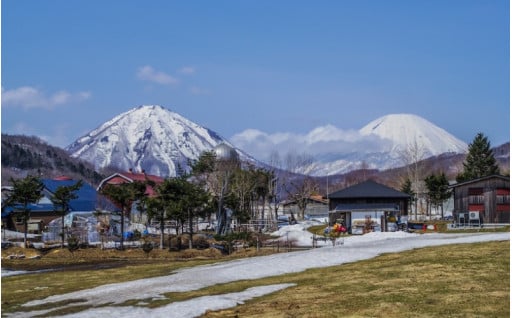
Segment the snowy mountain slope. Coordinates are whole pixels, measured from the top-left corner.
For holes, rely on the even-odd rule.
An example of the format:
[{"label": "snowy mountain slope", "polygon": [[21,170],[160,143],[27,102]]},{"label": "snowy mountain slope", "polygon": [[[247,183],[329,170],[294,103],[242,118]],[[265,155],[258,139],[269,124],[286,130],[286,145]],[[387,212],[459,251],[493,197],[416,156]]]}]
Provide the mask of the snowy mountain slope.
[{"label": "snowy mountain slope", "polygon": [[421,117],[411,114],[391,114],[377,119],[371,122],[358,131],[364,136],[372,134],[384,139],[390,140],[392,146],[387,150],[388,152],[405,151],[416,143],[419,147],[423,149],[426,157],[433,156],[448,152],[453,153],[464,153],[467,149],[467,144],[453,136],[443,129],[435,125]]},{"label": "snowy mountain slope", "polygon": [[202,152],[210,150],[221,142],[229,143],[213,131],[196,124],[180,115],[161,106],[153,105],[144,105],[132,109],[115,117],[76,141],[65,149],[74,157],[80,158],[94,164],[96,168],[111,166],[124,170],[133,169],[137,171],[145,170],[147,173],[162,176],[174,176],[178,167],[186,168],[188,159],[197,159]]},{"label": "snowy mountain slope", "polygon": [[420,159],[425,159],[447,153],[460,154],[467,152],[467,144],[452,135],[443,129],[416,115],[408,114],[390,114],[372,121],[359,130],[360,143],[368,142],[368,147],[363,151],[352,152],[340,148],[336,154],[319,154],[315,163],[304,169],[304,173],[316,176],[345,173],[353,170],[362,168],[383,170],[403,166],[407,164],[407,156],[415,155]]}]

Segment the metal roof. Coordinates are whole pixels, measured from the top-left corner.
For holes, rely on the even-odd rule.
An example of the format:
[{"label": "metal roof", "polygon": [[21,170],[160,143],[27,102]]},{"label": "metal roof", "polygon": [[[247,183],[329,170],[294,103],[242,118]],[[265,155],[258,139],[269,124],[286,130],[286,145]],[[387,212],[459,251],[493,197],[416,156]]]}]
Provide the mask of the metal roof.
[{"label": "metal roof", "polygon": [[[30,210],[31,213],[46,212],[52,212],[54,209],[53,204],[49,204],[46,203],[42,204],[30,204],[26,207]],[[1,215],[2,218],[9,216],[12,212],[18,212],[24,208],[20,205],[14,207],[10,206],[7,206],[3,208]]]},{"label": "metal roof", "polygon": [[213,152],[214,151],[216,156],[216,160],[223,161],[238,161],[239,159],[238,153],[237,153],[235,149],[228,145],[224,143],[219,144],[213,148]]},{"label": "metal roof", "polygon": [[[99,195],[95,189],[90,185],[84,182],[81,187],[76,193],[78,198],[70,201],[70,207],[71,211],[95,211],[99,203],[102,209],[110,211],[119,211],[119,208],[115,206],[112,202],[103,196]],[[45,212],[54,212],[54,207],[49,199],[55,192],[59,186],[70,186],[74,185],[79,181],[68,179],[42,179],[41,181],[45,187],[43,191],[44,197],[36,204],[30,204],[28,207],[32,213]],[[2,210],[2,217],[6,217],[16,210],[20,210],[21,206],[13,207],[4,206]]]},{"label": "metal roof", "polygon": [[[96,209],[97,194],[96,190],[90,185],[84,182],[83,182],[82,186],[76,193],[78,198],[70,201],[70,207],[72,211],[92,211]],[[56,191],[58,187],[63,186],[70,186],[74,185],[79,181],[70,179],[64,180],[45,179],[41,180],[45,187],[45,190],[49,192],[48,195],[51,196]]]},{"label": "metal roof", "polygon": [[335,192],[329,194],[328,197],[329,199],[364,198],[395,198],[406,199],[410,198],[410,195],[378,183],[372,180],[367,180],[367,181],[357,184]]}]

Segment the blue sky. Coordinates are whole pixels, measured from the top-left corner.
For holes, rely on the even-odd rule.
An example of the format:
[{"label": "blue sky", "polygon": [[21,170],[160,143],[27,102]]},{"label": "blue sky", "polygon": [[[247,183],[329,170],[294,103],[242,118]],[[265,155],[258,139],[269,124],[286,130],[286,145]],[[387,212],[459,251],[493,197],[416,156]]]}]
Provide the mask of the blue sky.
[{"label": "blue sky", "polygon": [[359,129],[376,118],[392,113],[411,113],[421,116],[469,144],[478,132],[484,132],[494,146],[510,140],[509,74],[510,68],[509,1],[485,0],[381,1],[376,0],[298,1],[135,1],[117,0],[49,1],[1,0],[2,70],[2,133],[36,135],[55,145],[63,147],[116,115],[142,104],[159,104],[217,132],[225,138],[240,137],[249,128],[271,135],[279,133],[305,135],[316,128],[331,125],[348,132]]}]

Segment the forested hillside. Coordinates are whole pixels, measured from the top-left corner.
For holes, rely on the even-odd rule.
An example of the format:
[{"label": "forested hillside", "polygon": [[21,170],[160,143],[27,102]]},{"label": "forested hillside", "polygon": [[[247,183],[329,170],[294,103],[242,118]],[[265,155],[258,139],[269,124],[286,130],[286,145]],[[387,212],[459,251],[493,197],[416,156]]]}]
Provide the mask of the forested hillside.
[{"label": "forested hillside", "polygon": [[26,177],[27,174],[40,176],[42,178],[53,178],[59,176],[65,175],[75,179],[82,179],[92,185],[97,185],[109,172],[100,173],[94,170],[93,166],[86,162],[70,157],[66,151],[60,148],[49,145],[37,137],[30,136],[1,134],[1,145],[2,185],[8,185],[11,177],[16,178]]}]

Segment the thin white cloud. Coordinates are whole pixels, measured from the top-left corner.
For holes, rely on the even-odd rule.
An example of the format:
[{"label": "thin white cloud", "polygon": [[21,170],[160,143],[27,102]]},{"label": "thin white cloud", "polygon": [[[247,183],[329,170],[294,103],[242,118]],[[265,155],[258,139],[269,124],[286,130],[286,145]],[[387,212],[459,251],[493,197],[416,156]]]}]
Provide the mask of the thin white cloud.
[{"label": "thin white cloud", "polygon": [[186,75],[192,75],[196,73],[196,68],[191,66],[184,66],[186,67],[182,67],[179,71],[178,69],[178,73]]},{"label": "thin white cloud", "polygon": [[375,152],[386,147],[386,142],[375,136],[365,136],[361,134],[356,130],[342,130],[332,125],[327,125],[318,127],[305,134],[301,134],[286,132],[279,132],[270,134],[254,129],[247,129],[231,137],[230,140],[234,145],[260,160],[265,161],[269,160],[269,154],[278,152],[282,157],[289,153],[306,153],[320,160],[327,157],[347,155],[356,152]]},{"label": "thin white cloud", "polygon": [[170,75],[160,71],[155,70],[152,66],[146,65],[147,66],[140,67],[137,71],[137,76],[140,80],[147,81],[163,85],[174,85],[179,83],[178,79]]},{"label": "thin white cloud", "polygon": [[67,91],[62,90],[50,95],[48,95],[36,88],[28,86],[25,86],[10,90],[4,90],[3,86],[1,99],[2,103],[2,107],[20,107],[26,110],[37,108],[52,110],[58,106],[70,103],[79,102],[90,98],[92,93],[88,92],[71,93]]}]

